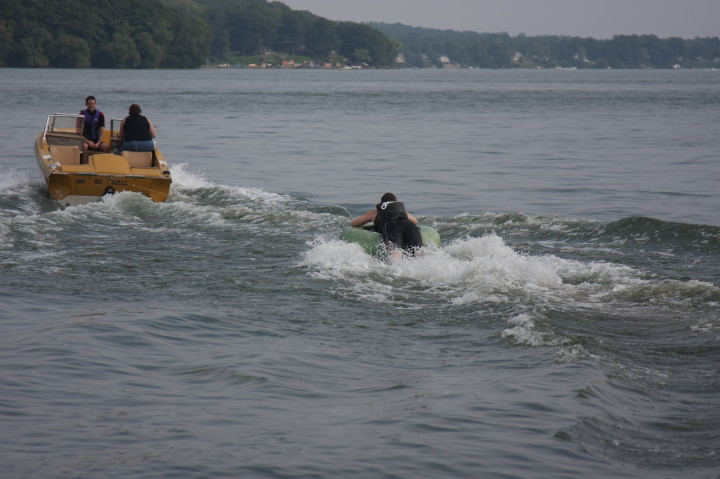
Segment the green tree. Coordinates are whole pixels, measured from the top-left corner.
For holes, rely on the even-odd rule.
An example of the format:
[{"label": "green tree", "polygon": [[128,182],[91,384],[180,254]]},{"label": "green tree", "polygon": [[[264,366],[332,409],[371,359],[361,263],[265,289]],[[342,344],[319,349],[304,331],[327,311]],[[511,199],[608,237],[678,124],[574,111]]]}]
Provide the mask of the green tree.
[{"label": "green tree", "polygon": [[164,55],[163,48],[156,44],[151,34],[145,31],[143,31],[136,35],[135,42],[136,48],[140,57],[140,63],[139,67],[149,69],[161,67],[161,62]]},{"label": "green tree", "polygon": [[36,44],[32,39],[27,38],[23,38],[11,51],[9,55],[11,65],[19,67],[46,67],[50,65],[48,59],[44,53],[44,49]]},{"label": "green tree", "polygon": [[340,49],[340,42],[337,32],[337,23],[321,18],[317,17],[311,21],[311,25],[308,29],[306,35],[306,49],[311,52],[323,57]]},{"label": "green tree", "polygon": [[715,37],[713,38],[696,38],[688,41],[683,54],[677,54],[672,44],[670,47],[677,57],[686,56],[700,62],[702,62],[703,66],[720,66],[720,39]]},{"label": "green tree", "polygon": [[357,49],[349,54],[348,59],[352,62],[357,65],[364,64],[371,64],[372,60],[370,53],[367,49]]},{"label": "green tree", "polygon": [[[338,34],[341,43],[340,50],[340,54],[347,57],[352,60],[356,56],[356,52],[362,52],[363,57],[368,61],[362,62],[372,66],[389,66],[393,64],[397,55],[396,44],[377,30],[367,25],[349,22],[340,22],[338,25]],[[363,53],[367,50],[367,54]]]},{"label": "green tree", "polygon": [[265,2],[250,2],[242,12],[236,13],[233,19],[232,26],[234,34],[233,43],[234,49],[241,51],[247,55],[262,53],[266,50],[271,49],[276,43],[278,36],[278,31],[282,23],[282,14],[278,9],[269,7]]},{"label": "green tree", "polygon": [[119,68],[123,69],[128,68],[138,68],[141,63],[140,55],[136,47],[135,42],[128,34],[120,33],[115,35],[111,41],[105,44],[98,49],[93,59],[93,64],[98,67],[103,68]]},{"label": "green tree", "polygon": [[209,27],[205,21],[200,18],[184,15],[177,12],[170,12],[170,22],[173,33],[173,40],[167,48],[166,54],[162,66],[169,68],[195,68],[204,63],[209,54],[209,48],[211,36],[211,32]]},{"label": "green tree", "polygon": [[49,67],[49,61],[45,53],[46,46],[52,39],[52,35],[46,29],[34,24],[28,34],[17,41],[15,47],[10,51],[9,58],[10,65],[18,67]]},{"label": "green tree", "polygon": [[210,56],[216,60],[225,61],[229,59],[231,50],[230,35],[228,24],[227,12],[218,4],[212,4],[207,6],[203,17],[212,31],[212,38],[210,48]]},{"label": "green tree", "polygon": [[88,44],[85,40],[67,34],[63,34],[49,44],[46,50],[48,54],[50,66],[62,68],[87,68],[91,65],[90,58],[90,48]]},{"label": "green tree", "polygon": [[13,46],[13,34],[12,29],[5,24],[5,21],[0,21],[0,67],[4,67],[7,66],[8,59],[10,50]]}]

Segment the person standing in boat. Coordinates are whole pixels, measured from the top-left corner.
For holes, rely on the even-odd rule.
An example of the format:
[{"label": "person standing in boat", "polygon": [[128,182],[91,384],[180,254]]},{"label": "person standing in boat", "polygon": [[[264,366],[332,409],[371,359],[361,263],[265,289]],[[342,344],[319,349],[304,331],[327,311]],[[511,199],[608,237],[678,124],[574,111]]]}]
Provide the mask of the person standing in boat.
[{"label": "person standing in boat", "polygon": [[97,104],[95,96],[88,96],[85,100],[86,109],[79,113],[84,116],[84,123],[82,135],[83,143],[83,156],[87,157],[87,151],[97,151],[106,153],[110,151],[110,146],[103,142],[103,135],[105,127],[105,118],[103,113],[96,108]]},{"label": "person standing in boat", "polygon": [[413,255],[423,246],[421,233],[417,225],[417,219],[406,210],[404,204],[398,201],[394,193],[385,193],[375,208],[351,221],[351,226],[358,227],[372,221],[374,231],[378,232],[381,236],[389,255],[395,259],[401,259],[403,251]]},{"label": "person standing in boat", "polygon": [[122,120],[119,130],[119,138],[123,142],[120,148],[120,153],[123,151],[154,151],[154,144],[153,140],[157,135],[154,125],[145,116],[141,115],[142,111],[139,105],[133,103],[129,108],[129,113],[127,117]]}]

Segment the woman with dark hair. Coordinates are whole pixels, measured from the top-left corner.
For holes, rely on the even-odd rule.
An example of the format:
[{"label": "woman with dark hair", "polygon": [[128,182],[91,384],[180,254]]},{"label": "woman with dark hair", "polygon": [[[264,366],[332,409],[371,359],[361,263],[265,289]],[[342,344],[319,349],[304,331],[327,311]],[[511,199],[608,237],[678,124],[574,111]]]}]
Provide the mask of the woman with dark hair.
[{"label": "woman with dark hair", "polygon": [[403,250],[414,256],[418,249],[423,246],[422,237],[417,224],[417,219],[406,210],[403,203],[398,201],[395,195],[391,193],[385,193],[375,208],[351,221],[351,226],[358,227],[370,222],[374,222],[373,229],[381,235],[389,255],[394,258],[401,259]]},{"label": "woman with dark hair", "polygon": [[119,134],[120,140],[124,142],[120,148],[120,152],[125,150],[130,151],[154,151],[154,144],[153,140],[157,135],[156,131],[153,124],[146,117],[141,115],[142,111],[139,105],[133,103],[129,109],[129,115],[121,122]]}]

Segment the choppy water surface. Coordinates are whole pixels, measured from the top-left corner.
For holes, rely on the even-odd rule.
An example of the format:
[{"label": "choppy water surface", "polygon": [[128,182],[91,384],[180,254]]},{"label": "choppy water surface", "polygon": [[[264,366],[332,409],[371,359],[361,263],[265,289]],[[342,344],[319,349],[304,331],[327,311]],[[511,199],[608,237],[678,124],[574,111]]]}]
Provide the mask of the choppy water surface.
[{"label": "choppy water surface", "polygon": [[[5,114],[0,161],[0,464],[8,477],[208,477],[516,477],[714,478],[720,475],[720,347],[720,231],[716,160],[720,81],[719,72],[445,71],[91,71],[97,83],[88,88],[87,71],[0,70]],[[168,203],[156,204],[139,195],[122,193],[90,205],[62,208],[47,197],[32,155],[32,142],[48,113],[79,111],[86,93],[94,93],[106,115],[120,118],[129,103],[138,102],[158,126],[161,147],[172,162],[173,188]],[[385,190],[395,191],[419,218],[439,230],[444,246],[398,265],[387,264],[336,238],[351,216],[364,212]]]}]

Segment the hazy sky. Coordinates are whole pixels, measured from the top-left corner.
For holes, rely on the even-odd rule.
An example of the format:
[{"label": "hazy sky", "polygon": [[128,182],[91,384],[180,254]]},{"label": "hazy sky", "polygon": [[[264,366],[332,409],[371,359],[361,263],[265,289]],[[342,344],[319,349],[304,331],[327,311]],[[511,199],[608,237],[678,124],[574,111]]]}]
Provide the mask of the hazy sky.
[{"label": "hazy sky", "polygon": [[422,27],[483,32],[506,32],[513,36],[524,33],[530,36],[541,35],[565,35],[600,38],[609,38],[617,34],[653,34],[663,38],[674,36],[685,38],[720,36],[720,0],[278,0],[295,10],[307,10],[319,16],[334,20],[366,22],[402,23],[408,25]]}]

